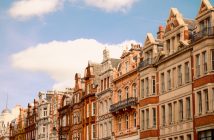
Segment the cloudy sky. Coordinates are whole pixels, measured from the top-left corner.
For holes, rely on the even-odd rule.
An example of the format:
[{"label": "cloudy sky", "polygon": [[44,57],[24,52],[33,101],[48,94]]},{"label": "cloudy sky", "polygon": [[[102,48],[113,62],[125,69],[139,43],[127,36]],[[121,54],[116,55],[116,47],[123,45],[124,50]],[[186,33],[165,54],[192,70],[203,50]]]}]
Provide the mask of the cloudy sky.
[{"label": "cloudy sky", "polygon": [[100,62],[102,61],[102,51],[106,46],[111,52],[111,56],[119,58],[124,47],[129,46],[130,43],[143,43],[147,32],[151,32],[155,35],[159,25],[164,25],[169,15],[170,8],[174,7],[178,8],[185,18],[195,18],[200,4],[200,0],[0,0],[0,111],[5,107],[6,94],[9,98],[9,107],[11,108],[18,104],[26,107],[28,102],[32,102],[40,90],[45,91],[55,89],[59,89],[72,86],[75,72],[83,73],[85,67],[89,60]]}]

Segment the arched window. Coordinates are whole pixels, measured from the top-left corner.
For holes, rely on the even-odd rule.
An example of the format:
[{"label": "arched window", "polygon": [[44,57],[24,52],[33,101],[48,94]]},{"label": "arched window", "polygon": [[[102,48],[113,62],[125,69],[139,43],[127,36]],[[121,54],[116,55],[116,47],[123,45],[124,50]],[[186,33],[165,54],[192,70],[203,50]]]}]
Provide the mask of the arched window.
[{"label": "arched window", "polygon": [[133,115],[133,120],[134,122],[133,123],[135,128],[136,126],[136,111]]},{"label": "arched window", "polygon": [[130,128],[129,127],[129,117],[130,116],[126,115],[126,129]]},{"label": "arched window", "polygon": [[133,92],[132,90],[133,93],[133,96],[136,97],[137,97],[137,93],[136,84],[133,84],[132,87]]},{"label": "arched window", "polygon": [[108,102],[109,101],[105,100],[105,113],[109,112],[108,111]]},{"label": "arched window", "polygon": [[100,124],[100,137],[103,138],[103,124]]},{"label": "arched window", "polygon": [[100,114],[103,114],[103,104],[104,103],[100,102]]},{"label": "arched window", "polygon": [[129,88],[127,86],[125,89],[126,95],[127,100],[129,97]]},{"label": "arched window", "polygon": [[122,100],[122,96],[121,91],[120,89],[118,92],[118,102]]},{"label": "arched window", "polygon": [[122,124],[121,121],[121,117],[119,117],[118,120],[118,130],[121,131]]}]

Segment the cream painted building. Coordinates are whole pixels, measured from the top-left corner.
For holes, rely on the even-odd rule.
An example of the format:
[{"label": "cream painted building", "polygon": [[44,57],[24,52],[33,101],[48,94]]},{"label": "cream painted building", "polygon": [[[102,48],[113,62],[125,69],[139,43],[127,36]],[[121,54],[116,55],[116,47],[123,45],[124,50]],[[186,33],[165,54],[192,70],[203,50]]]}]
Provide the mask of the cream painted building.
[{"label": "cream painted building", "polygon": [[162,43],[163,27],[160,27],[158,36],[160,37],[156,40],[153,35],[150,33],[148,33],[143,47],[142,50],[142,54],[141,58],[143,59],[140,64],[139,66],[140,86],[139,106],[140,112],[139,114],[141,122],[140,125],[140,138],[142,139],[146,139],[157,140],[159,135],[159,128],[158,123],[159,125],[158,116],[158,108],[159,100],[157,88],[157,79],[158,79],[156,74],[157,70],[157,67],[153,64],[158,61],[158,59],[160,56],[160,52],[163,50]]},{"label": "cream painted building", "polygon": [[101,64],[101,73],[99,74],[100,78],[99,86],[99,90],[96,94],[98,107],[97,117],[98,139],[101,140],[108,140],[112,139],[112,115],[109,110],[112,103],[112,95],[113,93],[112,88],[113,72],[114,68],[116,68],[119,62],[119,59],[114,59],[110,58],[110,55],[108,50],[106,48],[103,52],[103,61]]},{"label": "cream painted building", "polygon": [[193,139],[193,116],[192,112],[193,108],[192,103],[192,73],[191,68],[192,62],[191,57],[192,53],[192,48],[189,43],[189,34],[195,27],[195,21],[183,18],[181,14],[176,8],[172,8],[166,25],[163,41],[163,51],[164,55],[162,59],[157,62],[157,73],[159,77],[159,108],[160,112],[159,116],[160,120],[160,140],[189,140]]}]

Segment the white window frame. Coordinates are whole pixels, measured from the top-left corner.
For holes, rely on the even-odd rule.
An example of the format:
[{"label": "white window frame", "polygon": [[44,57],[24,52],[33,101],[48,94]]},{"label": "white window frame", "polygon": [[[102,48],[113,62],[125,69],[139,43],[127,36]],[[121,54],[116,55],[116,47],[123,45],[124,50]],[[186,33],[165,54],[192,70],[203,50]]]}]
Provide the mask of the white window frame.
[{"label": "white window frame", "polygon": [[135,82],[132,86],[133,93],[133,97],[137,97],[137,92],[136,85]]},{"label": "white window frame", "polygon": [[196,77],[200,77],[200,54],[197,54],[196,57]]},{"label": "white window frame", "polygon": [[166,122],[166,113],[165,115],[166,112],[165,105],[162,105],[161,109],[162,111],[162,125],[165,126]]},{"label": "white window frame", "polygon": [[198,111],[199,115],[202,114],[202,109],[203,111],[202,106],[202,95],[200,90],[198,93],[197,91],[198,104]]},{"label": "white window frame", "polygon": [[141,97],[144,98],[144,79],[141,79]]},{"label": "white window frame", "polygon": [[165,91],[165,78],[164,73],[161,73],[161,92],[164,93]]},{"label": "white window frame", "polygon": [[153,127],[156,127],[157,122],[156,124],[157,117],[156,114],[157,116],[156,109],[157,108],[152,108],[153,120]]},{"label": "white window frame", "polygon": [[145,77],[146,90],[146,97],[149,97],[149,77],[147,77],[146,79]]},{"label": "white window frame", "polygon": [[181,86],[182,84],[182,65],[179,65],[178,68],[178,86]]},{"label": "white window frame", "polygon": [[129,129],[129,115],[126,115],[126,129]]},{"label": "white window frame", "polygon": [[122,91],[120,89],[118,92],[118,102],[122,101]]},{"label": "white window frame", "polygon": [[173,120],[172,116],[173,118],[173,116],[172,112],[173,114],[172,109],[172,103],[170,103],[168,104],[169,114],[169,123],[171,124]]},{"label": "white window frame", "polygon": [[141,110],[141,129],[144,130],[145,128],[145,111],[143,110]]},{"label": "white window frame", "polygon": [[190,81],[190,69],[189,62],[186,62],[185,65],[185,83],[191,82]]},{"label": "white window frame", "polygon": [[96,114],[96,102],[92,102],[92,111],[91,109],[92,113],[92,116],[95,116]]},{"label": "white window frame", "polygon": [[132,126],[136,127],[137,125],[137,116],[136,111],[133,115],[133,120],[134,120],[133,124],[135,124]]},{"label": "white window frame", "polygon": [[188,97],[186,99],[186,118],[189,119],[191,118],[191,99],[192,98]]},{"label": "white window frame", "polygon": [[127,60],[125,63],[125,66],[126,74],[129,70],[129,62]]},{"label": "white window frame", "polygon": [[167,84],[168,90],[171,90],[171,70],[168,70],[167,73]]},{"label": "white window frame", "polygon": [[212,69],[211,67],[212,71],[214,71],[214,49],[212,49],[211,52],[211,61],[212,67],[211,65]]},{"label": "white window frame", "polygon": [[149,120],[150,122],[149,115],[150,117],[149,113],[149,109],[146,109],[146,128],[149,129],[149,124],[150,126]]},{"label": "white window frame", "polygon": [[96,137],[96,125],[94,124],[91,125],[91,131],[92,129],[91,134],[92,139],[95,139]]},{"label": "white window frame", "polygon": [[129,97],[129,88],[127,87],[125,88],[126,96],[127,101]]},{"label": "white window frame", "polygon": [[206,74],[208,69],[207,68],[207,51],[203,51],[205,52],[202,52],[203,64],[203,70],[204,74]]},{"label": "white window frame", "polygon": [[152,95],[155,95],[156,91],[156,84],[155,77],[152,77]]},{"label": "white window frame", "polygon": [[204,89],[206,90],[203,90],[205,99],[205,111],[208,112],[210,108],[209,107],[209,98],[208,89]]},{"label": "white window frame", "polygon": [[179,100],[179,120],[182,121],[184,120],[184,112],[183,107],[184,109],[183,103],[183,99]]}]

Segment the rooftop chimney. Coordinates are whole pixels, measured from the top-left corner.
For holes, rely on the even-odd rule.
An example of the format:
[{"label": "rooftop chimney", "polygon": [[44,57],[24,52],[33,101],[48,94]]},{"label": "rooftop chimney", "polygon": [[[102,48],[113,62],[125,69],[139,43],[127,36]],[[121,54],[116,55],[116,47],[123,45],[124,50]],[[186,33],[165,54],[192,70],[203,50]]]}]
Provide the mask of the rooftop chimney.
[{"label": "rooftop chimney", "polygon": [[157,39],[163,39],[164,33],[164,28],[161,24],[159,27],[159,31],[157,33]]}]

